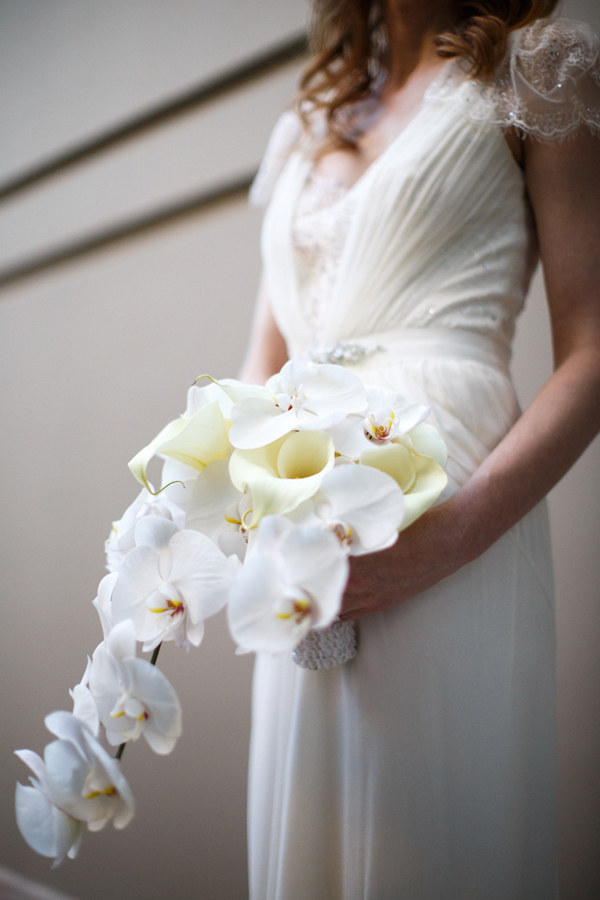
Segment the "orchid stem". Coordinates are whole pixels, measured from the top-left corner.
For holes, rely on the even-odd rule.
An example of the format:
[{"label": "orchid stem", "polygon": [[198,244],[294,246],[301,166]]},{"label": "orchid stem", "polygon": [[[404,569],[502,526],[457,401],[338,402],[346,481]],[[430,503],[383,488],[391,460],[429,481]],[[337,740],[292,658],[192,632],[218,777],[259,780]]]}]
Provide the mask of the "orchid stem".
[{"label": "orchid stem", "polygon": [[[152,654],[150,662],[151,665],[156,665],[156,663],[162,643],[161,641],[155,648]],[[124,743],[120,744],[115,754],[115,759],[120,760],[123,754],[127,742],[122,742]]]}]

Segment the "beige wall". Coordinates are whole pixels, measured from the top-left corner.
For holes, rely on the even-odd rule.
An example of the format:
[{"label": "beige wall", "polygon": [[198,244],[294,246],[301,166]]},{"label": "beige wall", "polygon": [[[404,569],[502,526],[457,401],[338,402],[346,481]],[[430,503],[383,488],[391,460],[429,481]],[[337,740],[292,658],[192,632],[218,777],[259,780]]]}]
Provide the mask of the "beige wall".
[{"label": "beige wall", "polygon": [[[138,802],[138,816],[122,834],[111,829],[86,837],[78,859],[54,871],[24,845],[13,824],[13,784],[26,770],[10,753],[18,746],[41,750],[49,738],[42,725],[45,713],[68,705],[67,689],[77,681],[100,636],[96,615],[90,604],[103,571],[102,544],[111,522],[137,493],[125,461],[183,406],[186,387],[199,373],[234,374],[243,351],[258,274],[259,216],[237,200],[87,256],[4,290],[0,295],[0,451],[3,515],[0,521],[0,575],[2,595],[0,733],[1,864],[81,898],[173,896],[230,900],[245,898],[245,786],[251,658],[235,656],[222,616],[211,622],[202,648],[186,656],[166,646],[160,663],[178,689],[184,709],[184,735],[174,754],[163,760],[139,745],[128,748],[123,762]],[[303,0],[185,1],[0,0],[0,180],[185,88],[302,28],[305,14]],[[26,191],[0,205],[0,265],[12,263],[81,235],[184,197],[223,178],[246,172],[257,163],[270,126],[291,92],[298,66],[292,66],[229,98],[163,126]],[[599,681],[598,645],[600,636],[598,520],[600,446],[597,441],[551,496],[558,590],[561,852],[563,900],[591,900],[600,890],[595,868],[600,821],[598,797]],[[551,370],[547,319],[538,278],[520,327],[513,369],[524,404]],[[564,3],[565,14],[587,19],[600,31],[598,2]]]}]

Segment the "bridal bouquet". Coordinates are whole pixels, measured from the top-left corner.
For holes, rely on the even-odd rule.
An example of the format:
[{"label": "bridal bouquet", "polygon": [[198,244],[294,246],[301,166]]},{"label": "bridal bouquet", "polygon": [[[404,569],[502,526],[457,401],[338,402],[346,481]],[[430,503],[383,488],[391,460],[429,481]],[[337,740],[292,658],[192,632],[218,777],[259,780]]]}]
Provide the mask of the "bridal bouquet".
[{"label": "bridal bouquet", "polygon": [[[170,754],[181,732],[181,709],[175,690],[154,663],[164,641],[186,649],[201,644],[205,620],[226,606],[230,630],[240,652],[298,652],[305,641],[326,633],[337,618],[349,572],[348,556],[383,550],[436,500],[446,485],[446,448],[436,429],[424,422],[430,410],[390,390],[368,387],[344,366],[290,360],[264,387],[227,380],[190,387],[185,414],[170,423],[129,464],[143,491],[114,525],[106,544],[107,570],[94,601],[105,636],[89,660],[81,682],[70,691],[74,710],[52,712],[44,722],[55,739],[45,747],[43,758],[28,749],[16,753],[32,771],[31,786],[16,785],[17,824],[30,847],[58,863],[66,856],[76,857],[84,822],[90,831],[101,830],[108,821],[122,829],[134,815],[134,800],[119,761],[125,745],[143,737],[157,754]],[[152,457],[163,459],[162,487],[155,491],[147,476]],[[119,749],[112,756],[99,740],[101,732],[106,746]],[[136,655],[138,643],[151,659]]]}]

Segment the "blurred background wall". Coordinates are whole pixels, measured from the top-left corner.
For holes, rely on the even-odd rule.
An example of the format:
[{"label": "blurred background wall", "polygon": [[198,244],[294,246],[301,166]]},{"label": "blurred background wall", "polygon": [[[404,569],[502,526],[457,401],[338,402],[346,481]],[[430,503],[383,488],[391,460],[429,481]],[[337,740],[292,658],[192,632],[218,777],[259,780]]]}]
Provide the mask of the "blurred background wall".
[{"label": "blurred background wall", "polygon": [[[184,406],[187,386],[200,374],[235,375],[245,346],[259,271],[259,215],[247,208],[244,187],[258,163],[271,126],[293,92],[301,61],[296,48],[306,20],[305,0],[127,0],[0,0],[0,459],[2,514],[0,521],[0,673],[0,864],[83,900],[112,897],[244,899],[247,895],[245,864],[245,786],[252,659],[236,656],[222,616],[210,621],[203,647],[187,656],[167,646],[160,663],[179,691],[184,710],[184,735],[171,757],[157,758],[141,744],[128,748],[123,765],[137,798],[137,816],[125,831],[86,835],[78,859],[54,870],[25,846],[13,823],[14,782],[27,780],[25,768],[11,754],[18,747],[42,750],[49,739],[42,718],[51,710],[70,707],[67,689],[80,680],[86,658],[101,638],[91,601],[104,570],[102,546],[110,525],[138,493],[125,462]],[[600,447],[598,440],[550,496],[558,594],[560,855],[562,900],[585,900],[600,896],[597,866],[600,831],[599,740],[600,555],[599,550]],[[537,276],[519,329],[513,369],[523,403],[529,402],[552,368],[542,282]],[[198,88],[284,47],[286,60],[197,106]],[[562,5],[564,15],[587,20],[600,32],[598,0],[570,0]],[[31,174],[70,153],[75,158],[40,178]],[[91,142],[99,149],[78,160],[72,151]],[[130,136],[104,143],[101,137],[119,128]],[[164,112],[179,97],[180,113]]]}]

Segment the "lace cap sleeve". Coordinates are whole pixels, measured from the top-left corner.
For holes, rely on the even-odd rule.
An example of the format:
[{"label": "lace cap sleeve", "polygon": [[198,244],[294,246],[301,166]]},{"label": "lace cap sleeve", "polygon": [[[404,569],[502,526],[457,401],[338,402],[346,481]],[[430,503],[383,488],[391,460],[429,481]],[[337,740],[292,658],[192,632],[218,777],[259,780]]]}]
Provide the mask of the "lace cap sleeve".
[{"label": "lace cap sleeve", "polygon": [[485,88],[494,111],[494,119],[500,124],[517,127],[522,133],[546,142],[558,142],[567,137],[582,125],[586,125],[594,132],[600,135],[600,42],[592,30],[584,23],[561,19],[545,19],[512,33],[509,53],[499,71],[495,85]]},{"label": "lace cap sleeve", "polygon": [[249,201],[252,206],[260,208],[266,207],[271,197],[276,182],[291,152],[299,143],[302,133],[302,124],[298,115],[294,112],[288,110],[282,114],[276,123],[268,142],[261,164],[250,188]]}]

